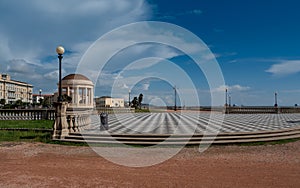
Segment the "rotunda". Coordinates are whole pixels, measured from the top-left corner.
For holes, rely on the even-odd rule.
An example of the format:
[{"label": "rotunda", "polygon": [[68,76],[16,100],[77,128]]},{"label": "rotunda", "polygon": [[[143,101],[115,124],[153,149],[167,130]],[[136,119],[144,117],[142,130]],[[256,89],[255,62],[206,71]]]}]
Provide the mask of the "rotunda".
[{"label": "rotunda", "polygon": [[69,74],[63,78],[61,82],[62,86],[62,96],[66,96],[66,94],[71,100],[68,106],[70,108],[93,108],[94,106],[94,99],[93,101],[94,96],[93,92],[94,92],[94,83],[85,76],[80,74]]}]

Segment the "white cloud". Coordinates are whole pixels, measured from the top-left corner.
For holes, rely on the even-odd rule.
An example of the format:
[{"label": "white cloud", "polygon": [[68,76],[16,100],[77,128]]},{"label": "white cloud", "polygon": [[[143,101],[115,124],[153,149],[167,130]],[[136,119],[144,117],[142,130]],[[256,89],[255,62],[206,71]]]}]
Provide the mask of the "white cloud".
[{"label": "white cloud", "polygon": [[[100,70],[105,65],[106,71],[110,71],[113,73],[118,70],[118,71],[122,70],[131,63],[146,57],[158,57],[166,60],[183,54],[183,52],[190,56],[197,57],[201,63],[207,63],[209,61],[214,59],[204,44],[200,43],[191,35],[189,36],[177,27],[176,28],[168,24],[160,24],[161,28],[155,27],[154,28],[153,23],[145,23],[139,24],[132,24],[134,25],[119,28],[105,35],[99,40],[93,46],[87,53],[77,70],[79,73],[89,75],[90,70]],[[126,67],[132,69],[139,69],[155,65],[154,61],[147,63],[139,64],[135,67]],[[90,79],[96,80],[97,76]]]},{"label": "white cloud", "polygon": [[234,86],[230,86],[229,89],[233,91],[245,91],[250,89],[251,88],[247,86],[233,85]]},{"label": "white cloud", "polygon": [[[53,80],[58,67],[55,49],[57,45],[63,45],[67,52],[64,56],[63,63],[63,67],[67,73],[73,72],[84,53],[90,45],[94,41],[103,34],[119,26],[134,22],[148,19],[152,13],[149,5],[146,0],[91,0],[87,1],[77,0],[47,0],[43,1],[31,0],[26,0],[22,1],[16,0],[0,1],[0,60],[1,64],[0,71],[16,76],[12,79],[16,79],[29,82],[33,75],[40,77],[49,78],[51,82],[44,85],[47,87],[56,87],[56,83],[51,81]],[[27,63],[24,62],[17,66],[10,61],[16,59],[26,59]],[[41,87],[41,80],[37,81],[33,80],[36,87]],[[21,74],[21,72],[28,71],[30,67],[30,74]],[[29,62],[36,65],[30,65]]]},{"label": "white cloud", "polygon": [[34,65],[30,64],[30,63],[23,59],[14,59],[10,60],[7,66],[7,71],[11,72],[20,73],[29,73],[33,72],[34,68],[35,68]]},{"label": "white cloud", "polygon": [[239,61],[235,59],[234,60],[230,60],[229,63],[237,63]]},{"label": "white cloud", "polygon": [[129,89],[129,88],[126,84],[122,84],[124,85],[120,88],[125,89]]},{"label": "white cloud", "polygon": [[280,92],[282,93],[300,93],[300,89],[296,89],[292,90],[284,90]]},{"label": "white cloud", "polygon": [[181,12],[173,13],[175,12],[171,13],[160,13],[158,12],[156,16],[159,19],[175,19],[180,16],[189,15],[200,15],[204,12],[202,10],[198,9],[192,9],[194,10],[190,10]]},{"label": "white cloud", "polygon": [[225,92],[226,88],[228,91],[229,92],[244,91],[250,90],[251,88],[247,86],[243,86],[236,84],[238,85],[227,86],[229,85],[223,85],[217,88],[213,89],[212,88],[212,92]]},{"label": "white cloud", "polygon": [[142,85],[143,90],[145,91],[149,90],[150,84],[148,83],[146,83]]},{"label": "white cloud", "polygon": [[198,9],[194,9],[194,10],[189,11],[186,13],[192,14],[199,15],[203,13],[202,10]]},{"label": "white cloud", "polygon": [[118,26],[140,20],[146,17],[149,11],[146,3],[142,0],[125,0],[121,1],[115,0],[92,0],[88,1],[76,0],[66,0],[62,1],[58,0],[39,1],[33,0],[20,1],[16,0],[13,0],[0,3],[0,10],[6,8],[0,13],[1,19],[0,25],[2,29],[0,32],[4,37],[8,38],[9,48],[12,49],[15,55],[19,53],[23,56],[27,54],[39,57],[44,54],[54,54],[56,45],[63,44],[70,49],[75,45],[89,41],[93,41],[106,32]]},{"label": "white cloud", "polygon": [[49,80],[58,80],[58,74],[59,76],[58,70],[57,70],[50,72],[44,75],[44,79],[45,78]]},{"label": "white cloud", "polygon": [[281,76],[292,74],[294,74],[300,72],[300,60],[282,60],[280,63],[272,65],[269,69],[266,70],[266,72],[268,72],[274,75]]}]

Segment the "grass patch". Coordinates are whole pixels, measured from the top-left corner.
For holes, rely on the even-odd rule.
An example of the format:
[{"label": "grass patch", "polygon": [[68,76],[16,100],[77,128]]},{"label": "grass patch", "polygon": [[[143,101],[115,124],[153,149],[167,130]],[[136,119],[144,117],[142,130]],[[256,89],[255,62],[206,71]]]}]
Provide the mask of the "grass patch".
[{"label": "grass patch", "polygon": [[53,144],[61,145],[72,146],[90,146],[86,143],[84,142],[70,142],[60,141],[52,140],[51,138],[45,142],[42,143]]},{"label": "grass patch", "polygon": [[25,141],[32,142],[46,142],[50,140],[51,140],[51,133],[46,133],[31,131],[0,131],[0,142],[12,141],[13,142],[21,142]]},{"label": "grass patch", "polygon": [[[51,132],[43,132],[31,130],[27,131],[9,130],[0,130],[0,142],[4,142],[8,141],[15,142],[42,142],[47,143],[51,141]],[[25,128],[32,129],[36,128],[41,129],[52,129],[54,121],[52,120],[1,120],[0,123],[0,128]]]},{"label": "grass patch", "polygon": [[135,109],[135,113],[149,113],[151,111],[148,109]]},{"label": "grass patch", "polygon": [[0,123],[0,128],[35,128],[48,129],[52,129],[54,122],[53,120],[1,120]]},{"label": "grass patch", "polygon": [[68,142],[56,141],[52,140],[52,133],[50,132],[42,133],[44,132],[34,131],[10,131],[0,130],[0,142],[40,142],[50,144],[68,145],[73,146],[88,146],[88,144],[86,143],[80,143]]}]

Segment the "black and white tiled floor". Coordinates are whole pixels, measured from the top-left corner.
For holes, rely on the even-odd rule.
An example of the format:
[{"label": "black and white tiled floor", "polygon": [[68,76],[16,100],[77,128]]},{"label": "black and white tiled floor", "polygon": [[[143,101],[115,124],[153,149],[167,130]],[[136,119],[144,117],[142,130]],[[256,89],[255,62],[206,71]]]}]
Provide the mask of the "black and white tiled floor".
[{"label": "black and white tiled floor", "polygon": [[[183,113],[140,113],[132,114],[128,113],[120,114],[110,114],[108,117],[109,133],[112,134],[186,134],[203,133],[206,131],[217,131],[221,133],[243,132],[250,132],[274,130],[293,128],[300,128],[300,114],[226,114],[212,113],[211,115],[208,113],[185,112]],[[96,115],[91,116],[92,122],[90,128],[85,131],[101,130],[100,129],[100,117]]]}]

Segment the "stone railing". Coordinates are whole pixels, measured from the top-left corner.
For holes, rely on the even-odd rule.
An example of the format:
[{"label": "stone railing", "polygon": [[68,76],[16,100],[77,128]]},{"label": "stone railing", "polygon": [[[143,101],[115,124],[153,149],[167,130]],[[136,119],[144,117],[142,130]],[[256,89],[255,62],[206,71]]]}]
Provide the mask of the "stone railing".
[{"label": "stone railing", "polygon": [[271,114],[288,113],[300,113],[300,108],[298,107],[226,107],[228,108],[224,108],[224,113],[229,114]]},{"label": "stone railing", "polygon": [[57,102],[56,104],[55,102],[56,113],[55,122],[53,126],[53,136],[52,134],[53,139],[62,139],[67,136],[71,133],[75,132],[79,132],[84,129],[91,125],[91,115],[96,112],[91,109],[82,109],[68,108],[68,103],[64,102]]},{"label": "stone railing", "polygon": [[93,111],[91,110],[87,110],[85,111],[67,111],[66,114],[67,128],[69,133],[75,132],[79,132],[84,129],[91,125],[91,116],[93,113]]},{"label": "stone railing", "polygon": [[101,107],[97,107],[96,109],[99,114],[102,113],[114,114],[119,113],[134,113],[135,111],[135,109],[133,108],[117,108]]},{"label": "stone railing", "polygon": [[0,109],[0,120],[54,120],[55,118],[55,110],[53,109]]}]

